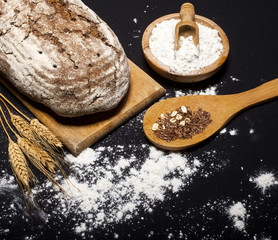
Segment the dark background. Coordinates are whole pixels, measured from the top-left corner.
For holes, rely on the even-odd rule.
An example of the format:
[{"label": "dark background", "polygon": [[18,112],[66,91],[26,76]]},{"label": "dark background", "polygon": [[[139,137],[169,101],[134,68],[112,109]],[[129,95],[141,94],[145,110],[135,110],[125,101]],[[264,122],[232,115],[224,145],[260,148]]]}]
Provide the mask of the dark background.
[{"label": "dark background", "polygon": [[[160,204],[151,215],[146,215],[143,221],[116,225],[113,229],[119,233],[119,239],[169,239],[169,228],[174,234],[173,239],[178,239],[178,232],[181,226],[189,239],[268,239],[278,239],[278,201],[277,186],[269,190],[266,197],[248,181],[249,177],[262,170],[274,173],[277,179],[278,159],[277,143],[278,129],[278,101],[274,100],[243,112],[226,125],[227,129],[237,129],[239,134],[233,137],[226,135],[218,135],[189,151],[197,156],[212,149],[220,150],[216,161],[227,160],[228,166],[223,170],[206,179],[200,177],[177,197]],[[215,21],[226,33],[230,42],[230,52],[227,61],[221,70],[213,77],[200,83],[188,84],[174,83],[159,76],[148,66],[144,58],[141,46],[141,38],[146,27],[155,19],[167,14],[178,12],[182,1],[172,0],[143,0],[139,1],[125,0],[117,1],[83,0],[91,8],[114,30],[130,59],[163,86],[167,92],[167,97],[174,96],[175,90],[204,90],[212,85],[219,84],[218,94],[229,94],[245,91],[278,77],[278,65],[278,2],[274,0],[263,1],[253,0],[209,0],[190,1],[194,4],[196,13]],[[248,220],[247,235],[232,228],[231,221],[217,211],[197,210],[190,214],[185,214],[188,208],[198,209],[210,199],[231,199],[236,202],[248,198],[251,194],[256,207],[248,210],[252,214]],[[37,222],[31,218],[28,223],[21,221],[23,209],[19,210],[12,219],[17,224],[13,224],[9,235],[3,234],[3,239],[24,239],[28,232],[41,232],[39,239],[78,239],[78,236],[71,235],[66,229],[58,229],[49,222],[46,230],[36,228]],[[119,138],[125,144],[148,143],[143,134],[141,123],[133,118],[122,127],[114,131],[95,146],[107,146],[117,144]],[[0,134],[0,173],[11,173],[7,153],[8,142],[2,130]],[[0,84],[0,91],[5,93],[25,114],[32,115]],[[109,234],[105,229],[99,229],[95,235],[95,239],[114,239],[113,234]],[[1,193],[1,202],[8,203],[11,199],[11,195]],[[11,225],[0,218],[0,226],[4,229]],[[134,134],[130,134],[130,125],[139,130]],[[154,234],[150,238],[146,235],[150,230],[154,230]],[[250,128],[256,129],[252,137],[248,132]],[[232,81],[230,76],[237,77],[241,81]],[[168,218],[166,212],[171,212],[172,218]],[[137,24],[132,20],[137,18]]]}]

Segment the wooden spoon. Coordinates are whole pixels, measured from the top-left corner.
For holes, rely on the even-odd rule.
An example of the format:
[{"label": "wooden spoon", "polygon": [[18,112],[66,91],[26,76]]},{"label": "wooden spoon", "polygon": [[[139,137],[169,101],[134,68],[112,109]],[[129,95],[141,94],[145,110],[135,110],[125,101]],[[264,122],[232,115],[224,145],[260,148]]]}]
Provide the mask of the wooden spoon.
[{"label": "wooden spoon", "polygon": [[199,30],[198,26],[195,22],[195,13],[194,6],[190,3],[184,3],[181,7],[180,11],[180,15],[181,21],[178,22],[175,28],[175,50],[177,50],[180,48],[180,44],[179,40],[180,36],[187,37],[191,36],[193,37],[193,41],[196,47],[199,43]]},{"label": "wooden spoon", "polygon": [[[271,99],[278,96],[278,78],[263,84],[260,86],[245,92],[228,95],[191,95],[167,99],[159,102],[150,107],[145,114],[143,121],[143,127],[146,137],[155,145],[160,148],[170,150],[181,150],[195,145],[207,139],[218,131],[239,112],[244,109],[251,106]],[[211,114],[212,121],[203,132],[194,136],[190,139],[179,139],[168,142],[157,137],[152,129],[153,124],[157,121],[159,116],[163,113],[170,112],[183,105],[190,108],[193,111],[197,111],[199,107]]]}]

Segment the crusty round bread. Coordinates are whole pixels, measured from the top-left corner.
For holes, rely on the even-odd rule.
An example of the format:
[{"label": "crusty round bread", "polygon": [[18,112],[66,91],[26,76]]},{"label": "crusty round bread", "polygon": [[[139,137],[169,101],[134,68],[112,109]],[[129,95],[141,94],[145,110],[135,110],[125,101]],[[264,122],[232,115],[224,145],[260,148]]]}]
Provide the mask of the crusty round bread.
[{"label": "crusty round bread", "polygon": [[126,55],[117,37],[105,22],[79,0],[18,0],[14,1],[0,1],[0,70],[15,87],[30,98],[47,106],[60,116],[73,117],[109,110],[117,106],[128,90],[130,78],[130,71]]}]

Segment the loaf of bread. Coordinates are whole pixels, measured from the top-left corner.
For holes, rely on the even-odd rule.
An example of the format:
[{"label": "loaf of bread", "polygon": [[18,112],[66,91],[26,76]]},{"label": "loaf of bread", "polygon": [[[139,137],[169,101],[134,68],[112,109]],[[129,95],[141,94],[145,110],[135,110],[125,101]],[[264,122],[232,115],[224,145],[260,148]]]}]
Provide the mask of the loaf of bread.
[{"label": "loaf of bread", "polygon": [[130,76],[128,61],[123,49],[116,36],[106,23],[102,20],[80,0],[0,0],[0,71],[12,84],[18,90],[32,99],[45,105],[61,116],[74,117],[109,110],[117,106],[128,91]]}]

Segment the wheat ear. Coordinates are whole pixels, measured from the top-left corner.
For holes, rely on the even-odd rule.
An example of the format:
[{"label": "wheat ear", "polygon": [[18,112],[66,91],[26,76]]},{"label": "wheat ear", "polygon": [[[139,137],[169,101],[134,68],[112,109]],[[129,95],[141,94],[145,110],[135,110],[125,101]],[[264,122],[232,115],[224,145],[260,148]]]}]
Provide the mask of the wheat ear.
[{"label": "wheat ear", "polygon": [[[52,176],[51,177],[50,171],[55,172],[55,167],[58,165],[52,160],[50,160],[51,158],[45,151],[32,144],[28,139],[20,137],[18,134],[17,137],[18,141],[17,142],[22,151],[23,151],[32,164],[48,178],[55,186],[63,192],[65,192],[63,188],[58,184]],[[45,168],[48,167],[49,171]]]},{"label": "wheat ear", "polygon": [[17,144],[10,139],[9,140],[9,145],[8,150],[11,168],[21,189],[24,193],[27,191],[29,198],[31,195],[30,184],[35,182],[35,177],[28,165],[25,157],[23,153]]},{"label": "wheat ear", "polygon": [[30,185],[30,175],[27,166],[27,162],[24,156],[24,155],[18,145],[10,139],[9,140],[9,145],[8,150],[11,166],[15,174],[25,188],[29,189]]},{"label": "wheat ear", "polygon": [[[64,159],[63,144],[55,135],[51,130],[41,123],[40,123],[38,119],[30,119],[17,108],[4,96],[0,92],[0,98],[3,103],[8,111],[12,121],[21,136],[28,138],[31,142],[36,143],[35,139],[41,143],[42,147],[50,153],[54,157],[58,159],[64,165],[68,164]],[[10,105],[22,116],[27,120],[27,122],[19,116],[12,114],[5,102],[6,101]],[[31,131],[30,129],[31,126]]]},{"label": "wheat ear", "polygon": [[[54,162],[54,158],[56,160],[65,166],[70,166],[64,159],[63,145],[61,141],[45,126],[36,119],[30,119],[26,116],[20,111],[6,98],[0,93],[0,99],[3,103],[8,111],[12,123],[17,130],[20,136],[27,138],[34,146],[35,144],[38,152],[40,151],[42,156],[41,162],[50,172],[55,173],[55,168],[59,168],[64,177],[67,178],[65,173],[58,163]],[[6,104],[7,101],[17,112],[21,114],[24,118],[18,115],[13,114],[9,109]]]},{"label": "wheat ear", "polygon": [[69,163],[65,161],[64,156],[63,145],[62,143],[51,130],[41,123],[40,123],[38,119],[35,118],[30,121],[30,126],[32,129],[43,148],[50,154],[53,159],[57,160],[64,166],[69,166]]},{"label": "wheat ear", "polygon": [[32,129],[27,121],[22,118],[21,116],[13,114],[10,111],[10,118],[13,125],[16,129],[20,135],[21,136],[26,138],[33,143],[36,143],[37,141],[34,134]]},{"label": "wheat ear", "polygon": [[39,120],[34,118],[30,121],[30,125],[32,129],[36,132],[42,141],[45,142],[57,150],[62,149],[63,145],[61,141],[55,136],[53,132],[49,130],[46,126],[40,123]]},{"label": "wheat ear", "polygon": [[[10,165],[16,180],[23,194],[24,199],[27,206],[29,205],[26,200],[25,193],[27,193],[28,198],[28,202],[29,204],[32,196],[30,185],[31,183],[35,183],[36,178],[35,177],[28,165],[25,157],[23,153],[17,144],[13,141],[12,140],[7,131],[5,127],[1,117],[0,118],[1,124],[7,136],[9,141],[8,152],[10,163]],[[0,108],[0,109],[5,120],[9,127],[11,128],[5,116],[1,107]]]},{"label": "wheat ear", "polygon": [[[30,120],[21,112],[7,99],[0,93],[0,99],[4,105],[8,112],[10,116],[11,120],[12,123],[17,130],[20,135],[27,138],[31,141],[35,141],[35,137],[29,124],[30,123],[26,122]],[[27,121],[21,117],[17,115],[14,115],[7,106],[5,101],[6,101],[21,114],[27,119]],[[3,116],[4,116],[3,110],[2,112]],[[12,129],[11,126],[10,129]]]}]

